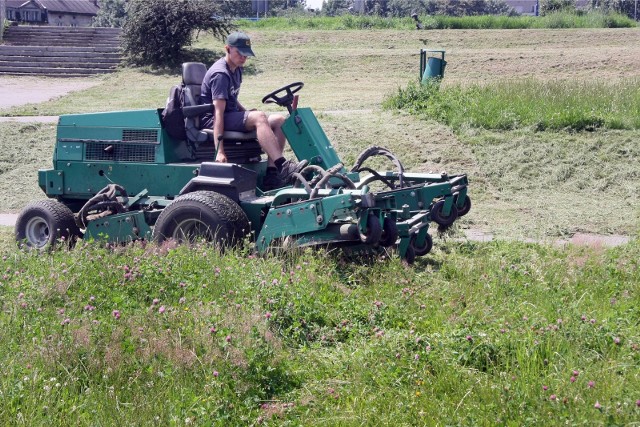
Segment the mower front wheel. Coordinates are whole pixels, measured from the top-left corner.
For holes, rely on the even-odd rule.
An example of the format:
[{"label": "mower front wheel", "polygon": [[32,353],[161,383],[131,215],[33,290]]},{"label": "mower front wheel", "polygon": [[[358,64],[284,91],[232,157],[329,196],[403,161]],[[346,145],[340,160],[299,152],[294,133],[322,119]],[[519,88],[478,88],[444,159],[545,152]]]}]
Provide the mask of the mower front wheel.
[{"label": "mower front wheel", "polygon": [[391,217],[385,217],[383,221],[383,226],[382,233],[380,241],[380,245],[384,247],[388,247],[394,245],[398,238],[399,234],[397,226],[395,220]]},{"label": "mower front wheel", "polygon": [[443,212],[445,201],[441,200],[434,204],[430,211],[431,219],[441,226],[443,227],[447,227],[453,224],[458,217],[458,210],[455,204],[452,205],[450,210],[449,215],[445,216]]},{"label": "mower front wheel", "polygon": [[48,199],[34,202],[26,206],[17,218],[15,229],[15,236],[18,243],[24,242],[29,247],[35,249],[42,249],[55,246],[61,240],[67,240],[71,245],[80,234],[80,232],[75,222],[73,214],[69,208],[63,204],[53,199]]},{"label": "mower front wheel", "polygon": [[359,235],[361,242],[365,244],[372,245],[377,244],[380,240],[382,236],[383,231],[378,217],[374,213],[369,213],[367,217],[366,229],[360,232]]},{"label": "mower front wheel", "polygon": [[246,215],[239,205],[229,198],[221,194],[210,191],[197,191],[179,197],[165,208],[157,219],[153,232],[153,239],[159,243],[171,239],[181,243],[194,243],[200,240],[204,240],[213,243],[221,249],[236,246],[250,231],[250,225]]},{"label": "mower front wheel", "polygon": [[416,236],[412,237],[410,246],[413,248],[416,256],[424,256],[428,254],[432,250],[433,244],[433,240],[430,234],[426,234],[424,243],[421,247],[416,246]]},{"label": "mower front wheel", "polygon": [[460,217],[465,215],[470,211],[472,204],[471,205],[471,200],[469,196],[465,196],[464,203],[462,207],[458,209],[458,216],[460,216]]}]

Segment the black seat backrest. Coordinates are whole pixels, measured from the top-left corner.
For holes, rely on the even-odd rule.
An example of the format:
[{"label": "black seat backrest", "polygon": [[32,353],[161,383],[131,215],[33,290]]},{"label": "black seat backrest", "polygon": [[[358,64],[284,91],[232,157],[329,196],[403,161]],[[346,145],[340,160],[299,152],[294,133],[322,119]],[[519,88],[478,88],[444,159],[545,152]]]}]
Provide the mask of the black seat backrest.
[{"label": "black seat backrest", "polygon": [[182,63],[182,76],[185,93],[185,103],[189,106],[198,105],[201,89],[201,85],[207,70],[205,65],[203,63],[195,62]]},{"label": "black seat backrest", "polygon": [[[201,85],[207,70],[203,63],[195,62],[182,63],[182,73],[184,101],[183,107],[191,107],[199,105]],[[195,142],[205,142],[212,138],[208,133],[200,130],[199,114],[193,115],[185,115],[185,126],[188,139]]]}]

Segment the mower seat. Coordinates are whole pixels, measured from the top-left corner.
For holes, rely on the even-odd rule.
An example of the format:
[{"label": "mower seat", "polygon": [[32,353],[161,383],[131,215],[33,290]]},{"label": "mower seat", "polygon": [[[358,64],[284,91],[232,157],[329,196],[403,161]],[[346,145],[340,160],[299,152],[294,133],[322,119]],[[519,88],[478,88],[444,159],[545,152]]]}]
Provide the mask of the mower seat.
[{"label": "mower seat", "polygon": [[[200,129],[199,115],[214,107],[210,104],[200,104],[201,85],[207,70],[203,63],[193,62],[182,63],[182,72],[184,99],[183,109],[185,118],[185,127],[188,140],[196,144],[196,159],[212,159],[215,149],[212,129]],[[229,162],[238,163],[250,163],[260,161],[262,152],[257,140],[256,131],[245,132],[225,131],[223,135],[225,152]]]}]

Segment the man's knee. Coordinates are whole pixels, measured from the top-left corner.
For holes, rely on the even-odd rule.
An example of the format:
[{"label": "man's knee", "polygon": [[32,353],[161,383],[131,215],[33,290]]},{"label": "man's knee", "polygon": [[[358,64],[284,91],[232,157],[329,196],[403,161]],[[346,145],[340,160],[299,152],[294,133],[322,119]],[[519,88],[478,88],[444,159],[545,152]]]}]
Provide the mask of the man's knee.
[{"label": "man's knee", "polygon": [[273,128],[277,128],[282,127],[285,121],[285,117],[280,114],[273,114],[269,116],[268,115],[268,120],[271,127]]},{"label": "man's knee", "polygon": [[247,118],[247,127],[255,128],[263,126],[268,126],[269,124],[268,118],[265,112],[256,110],[250,112]]}]

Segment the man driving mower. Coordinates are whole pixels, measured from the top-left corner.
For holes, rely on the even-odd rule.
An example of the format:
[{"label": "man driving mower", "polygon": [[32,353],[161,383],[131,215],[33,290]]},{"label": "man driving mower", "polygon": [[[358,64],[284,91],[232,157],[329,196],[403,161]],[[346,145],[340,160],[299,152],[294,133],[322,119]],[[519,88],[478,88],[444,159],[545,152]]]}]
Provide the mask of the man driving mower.
[{"label": "man driving mower", "polygon": [[243,67],[249,56],[256,56],[252,50],[249,36],[242,32],[234,32],[228,36],[225,46],[226,54],[209,68],[202,82],[200,100],[201,104],[213,104],[213,111],[203,114],[200,118],[201,129],[212,129],[217,153],[215,162],[227,162],[224,147],[223,132],[228,131],[247,132],[256,130],[258,143],[268,158],[267,171],[263,181],[264,190],[270,190],[291,184],[292,175],[299,172],[309,163],[305,160],[298,162],[285,159],[283,155],[286,139],[281,127],[285,120],[284,115],[268,115],[264,112],[254,109],[248,110],[239,102],[238,97],[242,81]]}]

